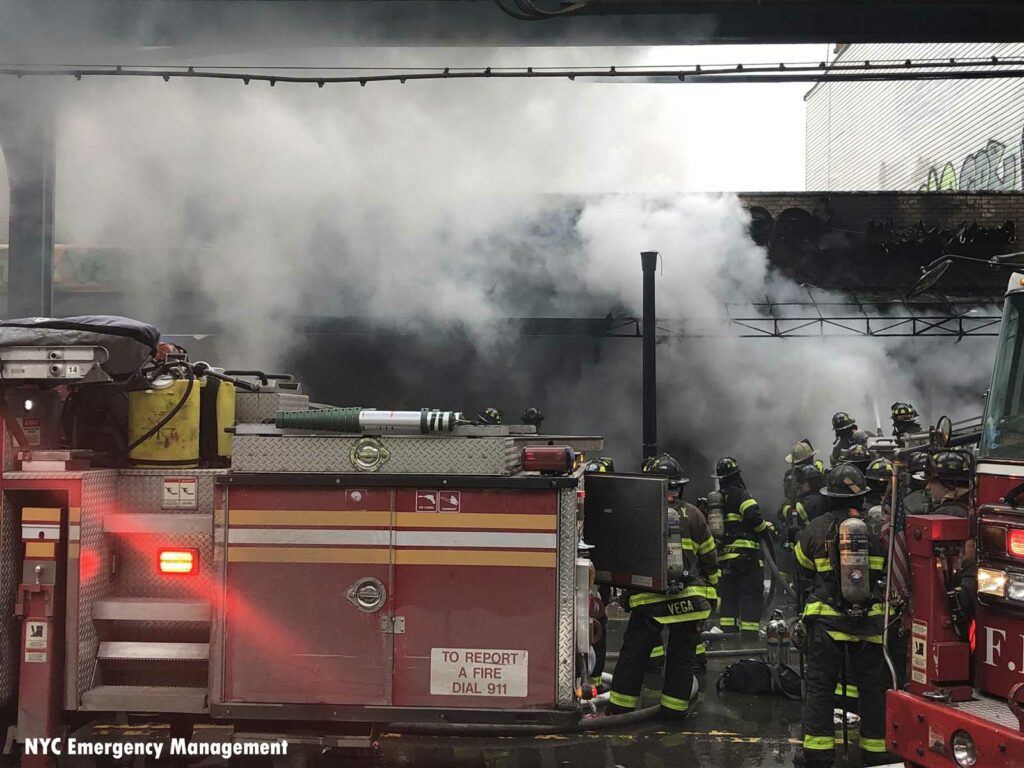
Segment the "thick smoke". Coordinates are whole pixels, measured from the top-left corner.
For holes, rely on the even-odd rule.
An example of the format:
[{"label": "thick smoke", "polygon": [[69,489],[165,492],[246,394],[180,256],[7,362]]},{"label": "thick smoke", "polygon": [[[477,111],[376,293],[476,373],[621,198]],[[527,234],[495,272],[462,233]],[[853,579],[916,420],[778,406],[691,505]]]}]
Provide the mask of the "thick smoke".
[{"label": "thick smoke", "polygon": [[[85,80],[66,91],[60,117],[57,230],[61,242],[128,247],[123,296],[90,310],[121,311],[158,321],[166,332],[220,332],[217,362],[236,367],[295,365],[323,401],[388,407],[480,408],[497,403],[513,418],[526,405],[540,405],[554,431],[604,435],[621,466],[634,469],[639,458],[640,348],[635,340],[535,339],[509,335],[502,318],[640,315],[640,250],[659,250],[664,264],[658,283],[659,317],[704,335],[667,339],[659,347],[662,446],[679,454],[701,492],[716,457],[728,453],[740,459],[755,496],[777,501],[788,444],[806,435],[825,454],[830,447],[829,416],[847,409],[873,428],[875,404],[885,418],[892,400],[912,400],[930,422],[945,410],[959,416],[979,412],[991,349],[979,342],[914,344],[864,339],[761,340],[731,337],[724,305],[804,296],[799,288],[772,274],[765,253],[746,236],[747,216],[733,195],[693,196],[692,162],[703,150],[679,139],[687,125],[710,119],[678,90],[659,86],[612,86],[562,82],[453,82],[326,89],[189,82],[98,83]],[[310,318],[364,318],[359,326],[322,334],[308,333]],[[585,63],[585,52],[561,52],[554,63]],[[488,64],[522,63],[505,51]]]}]

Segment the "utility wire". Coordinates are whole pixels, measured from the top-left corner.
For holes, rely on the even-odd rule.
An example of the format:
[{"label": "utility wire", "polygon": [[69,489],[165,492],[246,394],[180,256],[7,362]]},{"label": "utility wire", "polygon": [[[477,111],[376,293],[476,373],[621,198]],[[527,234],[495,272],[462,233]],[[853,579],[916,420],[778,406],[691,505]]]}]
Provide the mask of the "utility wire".
[{"label": "utility wire", "polygon": [[222,68],[123,66],[87,67],[1,66],[0,76],[22,78],[45,77],[111,77],[201,79],[252,82],[317,84],[320,88],[327,84],[360,84],[425,80],[598,78],[602,80],[625,78],[658,79],[674,79],[686,83],[754,83],[993,79],[1024,77],[1024,58],[1004,59],[994,57],[984,60],[906,60],[902,62],[847,62],[810,64],[732,65],[694,65],[682,68],[607,67],[563,68],[451,68],[384,70],[359,70],[367,74],[337,75],[311,74],[279,74],[284,69],[276,69],[272,73],[260,68],[238,71]]}]

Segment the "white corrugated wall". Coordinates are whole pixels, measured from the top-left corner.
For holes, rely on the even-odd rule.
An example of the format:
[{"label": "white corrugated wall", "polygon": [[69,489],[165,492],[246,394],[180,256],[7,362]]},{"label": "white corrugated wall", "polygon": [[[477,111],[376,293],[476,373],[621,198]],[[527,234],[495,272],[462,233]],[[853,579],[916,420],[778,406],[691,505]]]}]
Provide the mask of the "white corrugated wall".
[{"label": "white corrugated wall", "polygon": [[[1021,190],[1024,186],[1022,167],[1022,133],[1024,129],[1024,82],[1017,79],[833,83],[816,85],[806,97],[806,125],[805,178],[807,190],[880,190],[915,191],[927,189],[984,190]],[[1024,43],[1002,44],[864,44],[848,46],[837,59],[844,62],[889,60],[1024,56]]]}]

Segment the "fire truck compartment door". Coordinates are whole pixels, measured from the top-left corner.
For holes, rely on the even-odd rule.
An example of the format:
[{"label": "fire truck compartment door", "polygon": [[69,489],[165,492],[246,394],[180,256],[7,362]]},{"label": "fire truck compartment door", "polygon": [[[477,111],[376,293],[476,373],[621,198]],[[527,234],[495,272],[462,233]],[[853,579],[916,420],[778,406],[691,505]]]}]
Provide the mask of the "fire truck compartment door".
[{"label": "fire truck compartment door", "polygon": [[390,490],[373,488],[241,486],[229,488],[226,519],[227,560],[224,623],[223,702],[382,705],[391,704],[393,636],[393,597],[392,576],[393,531]]},{"label": "fire truck compartment door", "polygon": [[644,587],[661,590],[666,583],[666,540],[667,524],[666,479],[659,477],[610,474],[588,474],[585,479],[585,517],[583,537],[585,542],[595,548],[591,552],[599,583],[622,587]]}]

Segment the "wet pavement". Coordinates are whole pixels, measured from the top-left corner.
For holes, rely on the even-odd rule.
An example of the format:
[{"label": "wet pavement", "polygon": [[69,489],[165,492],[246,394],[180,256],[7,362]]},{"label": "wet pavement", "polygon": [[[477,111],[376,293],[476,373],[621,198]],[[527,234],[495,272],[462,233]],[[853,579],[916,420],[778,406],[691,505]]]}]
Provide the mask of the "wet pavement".
[{"label": "wet pavement", "polygon": [[[754,768],[791,765],[800,742],[800,702],[771,695],[753,695],[715,691],[715,684],[724,668],[737,658],[712,658],[701,681],[701,693],[694,713],[684,725],[671,725],[655,720],[619,730],[567,735],[474,738],[430,737],[385,734],[379,741],[380,751],[377,763],[380,768],[415,766],[419,768],[460,768],[464,766],[485,766],[489,768],[535,768],[576,767],[667,768],[675,766],[692,766],[732,768]],[[859,765],[859,753],[853,741],[845,759],[840,745],[836,768],[853,768]],[[657,704],[658,692],[647,690],[640,706]],[[660,675],[649,675],[645,685],[655,689],[660,686]],[[614,623],[609,634],[612,647],[617,645],[615,637],[622,629]],[[851,739],[856,737],[856,728],[850,730]]]}]

